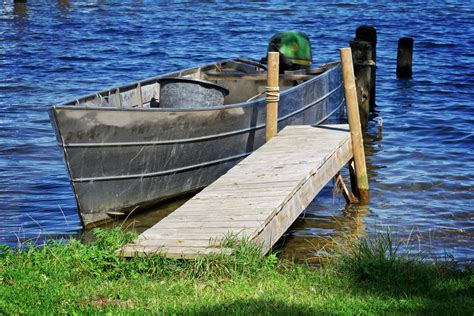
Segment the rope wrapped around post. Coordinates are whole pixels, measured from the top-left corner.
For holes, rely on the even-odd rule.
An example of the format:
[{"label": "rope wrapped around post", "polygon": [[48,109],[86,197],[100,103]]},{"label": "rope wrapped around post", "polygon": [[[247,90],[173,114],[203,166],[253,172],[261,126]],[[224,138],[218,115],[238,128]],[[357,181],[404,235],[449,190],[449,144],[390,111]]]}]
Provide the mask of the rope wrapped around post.
[{"label": "rope wrapped around post", "polygon": [[278,121],[278,112],[279,90],[279,52],[269,52],[267,57],[268,63],[267,79],[266,94],[266,128],[265,135],[267,143],[272,137],[277,135]]},{"label": "rope wrapped around post", "polygon": [[279,102],[280,98],[279,89],[279,87],[266,86],[266,102]]}]

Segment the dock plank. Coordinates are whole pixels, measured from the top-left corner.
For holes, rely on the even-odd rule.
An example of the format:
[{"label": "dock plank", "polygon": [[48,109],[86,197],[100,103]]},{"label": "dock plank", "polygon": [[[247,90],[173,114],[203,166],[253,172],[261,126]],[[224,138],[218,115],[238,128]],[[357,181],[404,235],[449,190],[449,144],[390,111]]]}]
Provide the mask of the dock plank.
[{"label": "dock plank", "polygon": [[125,256],[134,256],[160,254],[167,257],[192,259],[200,255],[219,252],[229,253],[229,249],[220,248],[220,242],[230,236],[245,238],[260,245],[263,253],[267,252],[284,233],[320,191],[331,179],[352,157],[352,148],[348,125],[332,125],[323,127],[299,126],[289,126],[282,130],[278,135],[242,161],[213,183],[158,223],[140,235],[137,240],[119,250],[117,254]]}]

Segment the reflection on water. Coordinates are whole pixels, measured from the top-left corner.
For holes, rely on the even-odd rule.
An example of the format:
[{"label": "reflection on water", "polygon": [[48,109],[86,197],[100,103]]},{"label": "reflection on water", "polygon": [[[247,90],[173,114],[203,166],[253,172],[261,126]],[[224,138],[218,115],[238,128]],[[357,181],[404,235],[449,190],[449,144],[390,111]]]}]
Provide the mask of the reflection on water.
[{"label": "reflection on water", "polygon": [[121,226],[125,229],[132,230],[140,233],[151,227],[173,212],[191,198],[194,195],[188,195],[182,197],[171,200],[167,202],[149,210],[145,212],[130,216],[124,219],[120,219],[114,222],[110,223],[107,227],[115,227],[119,222]]},{"label": "reflection on water", "polygon": [[28,12],[28,7],[26,1],[24,2],[14,2],[14,14],[19,17],[26,17]]},{"label": "reflection on water", "polygon": [[71,7],[69,0],[58,0],[58,3],[61,10],[66,11]]},{"label": "reflection on water", "polygon": [[[154,225],[173,212],[191,198],[195,194],[192,194],[173,199],[144,212],[136,214],[131,214],[124,218],[119,218],[99,227],[109,229],[119,226],[124,229],[141,233]],[[81,240],[88,241],[93,238],[92,231],[84,231],[82,233]]]},{"label": "reflection on water", "polygon": [[326,200],[330,200],[329,196],[331,193],[332,189],[329,185],[321,192],[321,196],[315,199],[307,209],[291,227],[282,239],[279,251],[281,256],[291,260],[304,261],[310,264],[319,263],[321,259],[327,258],[334,250],[352,240],[366,235],[366,229],[364,217],[368,215],[368,209],[365,207],[357,207],[354,205],[345,205],[345,200],[339,195],[333,195],[333,202],[327,204],[322,201]]}]

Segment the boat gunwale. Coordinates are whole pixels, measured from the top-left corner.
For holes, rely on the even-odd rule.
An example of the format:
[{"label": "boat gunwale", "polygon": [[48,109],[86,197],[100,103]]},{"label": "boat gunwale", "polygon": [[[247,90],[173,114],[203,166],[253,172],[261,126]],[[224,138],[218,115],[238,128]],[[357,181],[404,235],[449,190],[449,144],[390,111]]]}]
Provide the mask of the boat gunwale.
[{"label": "boat gunwale", "polygon": [[[208,135],[197,137],[181,139],[177,139],[142,142],[124,142],[102,143],[63,143],[63,147],[68,148],[82,148],[105,147],[115,147],[138,146],[147,146],[160,145],[184,143],[203,141],[237,135],[265,128],[266,123],[242,129],[230,131],[224,133]],[[278,122],[282,122],[314,106],[322,102],[332,95],[338,90],[342,88],[342,82],[339,85],[320,98],[288,114],[278,118]],[[312,125],[318,125],[337,111],[342,105],[344,101],[341,101],[337,106],[335,110],[330,113],[323,119]]]},{"label": "boat gunwale", "polygon": [[[206,107],[176,108],[167,108],[135,107],[105,106],[81,106],[70,104],[78,100],[85,99],[99,95],[102,93],[119,89],[126,87],[131,87],[139,84],[143,87],[143,83],[153,82],[149,84],[159,83],[156,81],[177,72],[170,72],[162,75],[136,82],[115,87],[81,97],[56,105],[51,105],[50,110],[60,109],[75,110],[93,110],[116,111],[133,111],[172,112],[186,112],[207,111],[227,109],[237,108],[241,108],[255,105],[257,103],[262,102],[262,99],[257,99],[247,102],[233,103],[220,106]],[[323,64],[322,66],[328,66],[329,68],[321,74],[316,75],[312,78],[307,80],[302,83],[281,92],[280,97],[290,93],[298,89],[298,90],[316,80],[329,75],[341,63],[338,61]],[[177,71],[178,73],[211,66],[219,63],[237,61],[237,59],[228,59],[209,64]]]}]

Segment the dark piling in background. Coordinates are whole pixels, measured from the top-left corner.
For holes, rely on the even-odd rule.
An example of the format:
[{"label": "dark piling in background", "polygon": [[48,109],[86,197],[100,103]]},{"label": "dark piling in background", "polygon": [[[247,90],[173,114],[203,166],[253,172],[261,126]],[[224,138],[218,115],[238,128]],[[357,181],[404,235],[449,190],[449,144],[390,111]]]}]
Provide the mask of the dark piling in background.
[{"label": "dark piling in background", "polygon": [[356,80],[357,98],[359,109],[360,120],[363,128],[367,127],[368,119],[369,121],[370,103],[370,95],[372,76],[372,52],[371,43],[364,41],[351,41],[350,43]]},{"label": "dark piling in background", "polygon": [[350,42],[353,59],[354,71],[356,78],[357,95],[358,99],[360,119],[363,128],[366,128],[368,123],[370,111],[374,109],[375,105],[375,84],[376,76],[375,71],[376,49],[376,31],[374,27],[363,25],[356,29],[356,36],[354,40]]},{"label": "dark piling in background", "polygon": [[403,79],[408,79],[412,77],[412,66],[413,44],[413,38],[403,37],[398,40],[397,66],[396,73],[398,78]]},{"label": "dark piling in background", "polygon": [[17,16],[18,17],[26,17],[28,13],[28,5],[26,0],[14,0],[13,4],[13,8],[14,12]]},{"label": "dark piling in background", "polygon": [[375,27],[366,25],[361,25],[356,30],[356,34],[355,41],[363,41],[371,43],[372,57],[373,65],[371,65],[371,76],[370,89],[369,102],[370,110],[374,110],[375,106],[376,88],[376,55],[377,33]]}]

